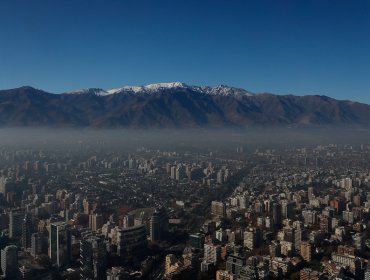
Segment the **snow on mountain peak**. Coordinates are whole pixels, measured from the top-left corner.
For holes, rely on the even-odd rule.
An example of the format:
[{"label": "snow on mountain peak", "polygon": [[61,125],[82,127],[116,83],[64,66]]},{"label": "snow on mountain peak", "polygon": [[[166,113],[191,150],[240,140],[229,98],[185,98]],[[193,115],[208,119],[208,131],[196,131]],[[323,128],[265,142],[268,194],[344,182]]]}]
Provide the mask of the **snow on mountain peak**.
[{"label": "snow on mountain peak", "polygon": [[180,82],[171,82],[169,83],[159,83],[151,84],[143,86],[124,86],[120,88],[108,90],[105,90],[97,88],[92,88],[77,90],[68,93],[73,94],[92,94],[100,96],[104,96],[108,95],[121,93],[134,94],[143,93],[147,94],[151,94],[165,90],[174,89],[184,89],[200,93],[213,95],[234,96],[245,95],[249,96],[254,95],[244,89],[231,87],[224,85],[219,85],[214,87],[206,86],[189,86],[184,83]]},{"label": "snow on mountain peak", "polygon": [[187,85],[181,82],[173,82],[169,83],[162,83],[150,84],[144,87],[146,88],[155,90],[163,88],[183,88],[187,87]]},{"label": "snow on mountain peak", "polygon": [[108,92],[102,89],[98,88],[84,88],[86,89],[81,89],[68,92],[66,93],[69,94],[90,94],[100,96],[104,96],[109,94]]},{"label": "snow on mountain peak", "polygon": [[106,91],[110,94],[121,93],[121,92],[144,93],[148,93],[157,91],[162,89],[179,88],[183,88],[187,87],[187,85],[183,83],[179,82],[172,82],[170,83],[161,83],[151,84],[144,86],[125,86],[117,89],[113,89]]}]

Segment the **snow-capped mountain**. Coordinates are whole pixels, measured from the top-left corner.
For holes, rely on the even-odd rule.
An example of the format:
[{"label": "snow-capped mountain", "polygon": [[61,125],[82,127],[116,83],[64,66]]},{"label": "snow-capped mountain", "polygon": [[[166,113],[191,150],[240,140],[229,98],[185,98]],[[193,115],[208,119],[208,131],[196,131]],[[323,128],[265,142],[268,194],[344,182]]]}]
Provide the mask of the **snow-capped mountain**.
[{"label": "snow-capped mountain", "polygon": [[111,94],[118,94],[122,93],[133,94],[148,94],[159,93],[165,91],[182,90],[186,90],[195,92],[199,93],[215,95],[249,95],[249,96],[253,95],[252,93],[240,88],[230,87],[225,85],[221,85],[213,87],[209,86],[190,86],[184,83],[180,82],[172,82],[170,83],[161,83],[151,84],[143,86],[124,86],[119,88],[113,89],[105,90],[98,88],[91,88],[76,90],[67,93],[70,94],[92,94],[100,96],[105,96]]},{"label": "snow-capped mountain", "polygon": [[242,89],[223,86],[212,87],[202,86],[190,86],[178,83],[163,83],[134,87],[124,87],[113,90],[105,90],[97,88],[84,89],[62,94],[54,94],[30,87],[24,87],[7,90],[0,90],[0,127],[42,126],[73,127],[100,127],[153,128],[235,127],[268,126],[327,126],[332,125],[364,127],[370,128],[370,105],[355,102],[336,100],[330,97],[315,95],[301,96],[265,94],[252,94]]},{"label": "snow-capped mountain", "polygon": [[69,94],[90,94],[100,96],[104,96],[109,94],[108,92],[102,89],[98,88],[88,88],[84,89],[81,89],[68,92],[66,93]]}]

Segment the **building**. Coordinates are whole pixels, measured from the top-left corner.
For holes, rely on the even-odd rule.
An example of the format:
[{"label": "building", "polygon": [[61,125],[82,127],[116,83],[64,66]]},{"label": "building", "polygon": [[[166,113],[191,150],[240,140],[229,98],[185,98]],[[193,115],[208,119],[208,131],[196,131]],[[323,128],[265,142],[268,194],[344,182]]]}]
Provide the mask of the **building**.
[{"label": "building", "polygon": [[310,262],[312,259],[312,253],[313,249],[311,244],[307,241],[302,241],[300,247],[300,253],[302,257],[305,261]]},{"label": "building", "polygon": [[50,224],[49,241],[49,255],[52,264],[58,267],[62,267],[68,264],[71,260],[71,234],[70,230],[68,226],[65,222],[56,222]]},{"label": "building", "polygon": [[245,246],[248,250],[252,250],[256,248],[257,246],[257,237],[255,232],[251,231],[247,231],[245,232],[244,233],[244,248]]},{"label": "building", "polygon": [[8,190],[9,192],[10,186],[11,184],[9,179],[4,176],[1,176],[0,179],[0,194],[1,194],[5,197],[6,197]]},{"label": "building", "polygon": [[204,245],[205,238],[204,234],[200,233],[195,233],[197,234],[191,234],[189,237],[189,245],[193,248],[198,249],[202,249]]},{"label": "building", "polygon": [[364,280],[370,280],[370,267],[369,265],[365,272],[364,276]]},{"label": "building", "polygon": [[211,206],[211,213],[212,215],[217,217],[224,218],[226,215],[226,208],[225,203],[217,201],[212,201]]},{"label": "building", "polygon": [[343,199],[339,198],[335,198],[337,199],[331,200],[329,201],[329,205],[330,207],[335,209],[337,214],[339,214],[343,211],[345,207],[345,203],[344,203]]},{"label": "building", "polygon": [[150,222],[150,240],[153,242],[157,242],[162,240],[168,229],[168,218],[166,212],[163,208],[159,208],[154,211],[151,217]]},{"label": "building", "polygon": [[226,266],[226,271],[227,271],[236,278],[239,274],[242,267],[246,265],[246,258],[239,255],[230,255],[227,257]]},{"label": "building", "polygon": [[96,232],[98,230],[102,228],[103,224],[103,216],[100,214],[94,213],[89,215],[89,227],[92,231]]},{"label": "building", "polygon": [[269,246],[269,253],[271,258],[280,257],[281,255],[281,246],[279,242],[277,241],[272,241],[270,245]]},{"label": "building", "polygon": [[286,241],[281,241],[280,244],[281,250],[281,254],[287,256],[291,257],[290,256],[292,255],[293,249],[294,247],[292,242]]},{"label": "building", "polygon": [[283,200],[281,202],[281,210],[282,218],[285,219],[291,219],[293,217],[294,213],[294,207],[295,205],[293,201]]},{"label": "building", "polygon": [[346,223],[353,224],[354,222],[354,213],[351,211],[346,211],[348,210],[344,211],[343,210],[342,215],[343,221],[348,222]]},{"label": "building", "polygon": [[224,181],[224,176],[223,171],[222,169],[218,171],[216,177],[217,182],[218,184],[222,184]]},{"label": "building", "polygon": [[174,272],[181,266],[183,265],[181,263],[175,255],[171,254],[168,255],[166,255],[165,262],[165,275],[166,275],[170,274]]},{"label": "building", "polygon": [[140,257],[146,254],[147,246],[147,234],[145,225],[140,225],[127,228],[122,228],[118,229],[116,239],[117,237],[117,251],[118,255],[127,258],[131,258]]},{"label": "building", "polygon": [[31,246],[31,235],[33,232],[33,227],[31,217],[29,213],[26,213],[22,222],[22,246],[25,248],[30,248]]},{"label": "building", "polygon": [[320,273],[309,268],[305,268],[300,271],[300,280],[319,280],[320,278]]},{"label": "building", "polygon": [[106,274],[107,266],[106,262],[107,256],[106,249],[106,245],[104,241],[104,237],[102,236],[88,235],[90,236],[84,236],[80,243],[80,256],[81,260],[80,271],[80,279],[94,279],[101,280],[106,279]]},{"label": "building", "polygon": [[19,238],[22,234],[22,227],[23,221],[25,214],[22,212],[15,212],[11,211],[9,215],[9,237],[12,238]]},{"label": "building", "polygon": [[320,228],[323,232],[328,233],[330,233],[332,229],[332,218],[328,216],[322,215],[320,217]]},{"label": "building", "polygon": [[352,236],[352,237],[354,244],[355,247],[358,252],[362,252],[365,248],[366,247],[365,243],[365,239],[364,235],[360,234],[361,233],[357,233]]},{"label": "building", "polygon": [[17,246],[11,245],[10,245],[1,250],[1,268],[3,273],[3,277],[6,279],[17,279],[18,275],[19,275],[18,262],[18,250]]},{"label": "building", "polygon": [[288,271],[288,268],[290,264],[290,259],[286,259],[282,258],[278,257],[280,258],[273,258],[269,259],[269,270],[276,276],[280,278],[278,279],[282,279],[284,274],[285,275]]},{"label": "building", "polygon": [[304,220],[304,224],[307,225],[313,225],[317,223],[317,218],[318,216],[316,211],[307,210],[303,210],[305,211],[302,211],[302,215]]},{"label": "building", "polygon": [[216,280],[233,280],[237,278],[234,278],[233,274],[227,271],[223,270],[217,270],[216,273]]},{"label": "building", "polygon": [[31,268],[24,266],[23,266],[19,268],[19,275],[21,279],[31,279],[33,275],[33,270]]},{"label": "building", "polygon": [[113,267],[107,271],[106,275],[106,279],[109,280],[128,280],[130,279],[130,275],[128,271],[121,267]]},{"label": "building", "polygon": [[204,256],[203,261],[208,263],[212,263],[216,266],[221,257],[221,246],[217,245],[209,244],[205,244],[204,247]]},{"label": "building", "polygon": [[240,272],[237,278],[239,280],[259,280],[259,272],[257,267],[255,266],[244,266],[240,271]]},{"label": "building", "polygon": [[355,256],[351,255],[336,253],[332,253],[332,261],[335,263],[340,265],[344,267],[348,267],[351,272],[356,275],[358,275],[359,271],[363,268],[363,263],[364,265],[363,259]]},{"label": "building", "polygon": [[31,255],[34,257],[36,257],[45,253],[46,253],[47,245],[47,238],[41,233],[33,233],[31,237]]},{"label": "building", "polygon": [[276,228],[280,228],[282,220],[282,211],[281,204],[276,202],[275,201],[272,205],[273,223],[274,227]]},{"label": "building", "polygon": [[259,247],[261,243],[262,237],[262,232],[260,229],[256,228],[250,228],[249,230],[244,232],[244,237],[243,235],[244,241],[243,240],[244,248],[245,246],[248,250],[252,250]]}]

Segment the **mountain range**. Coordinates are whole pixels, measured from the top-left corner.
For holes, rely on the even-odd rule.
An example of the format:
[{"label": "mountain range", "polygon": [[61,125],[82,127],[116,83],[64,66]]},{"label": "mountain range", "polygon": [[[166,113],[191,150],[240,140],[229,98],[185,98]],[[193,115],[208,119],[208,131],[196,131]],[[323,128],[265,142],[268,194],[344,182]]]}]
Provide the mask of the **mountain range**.
[{"label": "mountain range", "polygon": [[206,86],[190,86],[179,82],[154,84],[145,86],[127,86],[117,89],[107,90],[96,88],[91,88],[58,94],[50,93],[29,86],[6,90],[0,90],[0,127],[87,127],[124,128],[187,128],[208,127],[212,128],[225,127],[242,127],[275,126],[293,127],[298,126],[329,126],[340,125],[360,127],[370,127],[370,105],[355,102],[337,100],[326,96],[316,95],[299,96],[289,95],[276,95],[268,93],[255,94],[242,89],[222,85],[214,87]]}]

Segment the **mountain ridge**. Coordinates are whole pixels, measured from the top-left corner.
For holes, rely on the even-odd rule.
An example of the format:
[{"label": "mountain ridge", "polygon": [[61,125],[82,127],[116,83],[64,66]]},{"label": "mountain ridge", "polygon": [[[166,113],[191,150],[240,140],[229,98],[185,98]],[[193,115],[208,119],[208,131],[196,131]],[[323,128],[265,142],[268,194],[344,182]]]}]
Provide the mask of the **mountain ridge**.
[{"label": "mountain ridge", "polygon": [[225,86],[208,87],[204,86],[189,86],[183,83],[162,83],[136,87],[123,87],[112,91],[98,88],[91,88],[56,94],[26,86],[14,89],[0,90],[0,127],[96,127],[121,128],[185,128],[208,127],[216,128],[229,127],[283,126],[287,127],[330,126],[344,125],[349,126],[370,127],[370,106],[362,103],[344,100],[337,100],[330,97],[319,95],[298,96],[294,95],[275,95],[271,93],[252,93],[243,89]]}]

